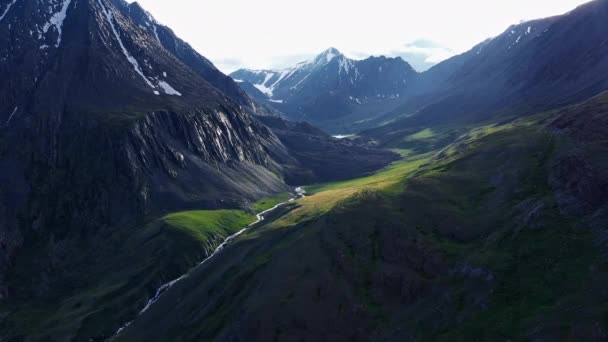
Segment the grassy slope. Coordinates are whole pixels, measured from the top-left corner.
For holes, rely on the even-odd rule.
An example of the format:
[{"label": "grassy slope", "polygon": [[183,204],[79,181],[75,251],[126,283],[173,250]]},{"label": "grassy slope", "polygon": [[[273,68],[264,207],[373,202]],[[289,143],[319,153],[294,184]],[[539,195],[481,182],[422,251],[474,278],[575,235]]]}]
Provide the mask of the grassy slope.
[{"label": "grassy slope", "polygon": [[[208,339],[244,334],[251,340],[280,340],[290,337],[343,340],[367,339],[468,341],[473,340],[528,340],[535,334],[548,339],[576,339],[577,334],[587,335],[586,323],[605,325],[608,312],[602,302],[587,302],[589,289],[607,279],[590,232],[578,227],[579,220],[563,215],[557,208],[548,175],[552,159],[566,145],[532,121],[520,121],[510,125],[481,127],[469,131],[457,141],[433,156],[408,157],[375,175],[356,180],[307,187],[310,196],[298,201],[299,207],[260,231],[248,234],[238,247],[223,255],[207,268],[198,270],[199,276],[167,295],[160,309],[143,318],[125,335],[124,340],[169,337]],[[147,331],[161,317],[166,318],[164,335],[154,335],[161,330]],[[220,293],[205,275],[209,274],[224,285]],[[174,295],[185,303],[211,303],[173,307]],[[180,319],[189,312],[198,313],[186,324]],[[584,306],[584,316],[577,316],[577,309]],[[333,321],[329,327],[321,322]]]},{"label": "grassy slope", "polygon": [[213,211],[191,211],[175,213],[165,216],[162,220],[169,226],[176,230],[184,232],[201,242],[211,242],[211,238],[219,236],[224,237],[231,235],[255,221],[255,215],[249,214],[243,211],[233,210],[215,210]]},{"label": "grassy slope", "polygon": [[263,198],[254,203],[253,209],[258,213],[270,209],[279,204],[287,201],[293,196],[288,193],[282,193],[273,197]]},{"label": "grassy slope", "polygon": [[307,192],[308,196],[296,201],[300,206],[275,222],[274,225],[277,227],[294,225],[302,221],[316,218],[334,208],[338,203],[362,191],[369,190],[389,190],[396,186],[429,160],[430,154],[409,157],[394,163],[382,170],[370,176],[346,181],[328,183],[303,187]]},{"label": "grassy slope", "polygon": [[238,231],[256,220],[255,215],[237,210],[219,210],[215,211],[194,211],[170,214],[147,225],[130,230],[117,233],[113,240],[116,242],[103,251],[99,251],[99,258],[92,267],[78,272],[87,284],[82,288],[67,289],[61,293],[56,293],[57,298],[66,298],[59,302],[50,298],[46,304],[36,306],[29,304],[13,307],[9,305],[3,309],[11,313],[8,321],[0,322],[0,329],[8,335],[27,336],[37,339],[52,338],[56,340],[79,339],[88,336],[104,336],[117,330],[119,322],[125,322],[133,318],[160,284],[179,276],[202,260],[226,237]]},{"label": "grassy slope", "polygon": [[[297,201],[298,207],[265,228],[247,235],[239,244],[204,268],[199,269],[174,292],[167,293],[161,303],[129,331],[124,340],[156,340],[180,338],[203,340],[239,333],[238,327],[257,322],[249,331],[251,340],[278,340],[295,336],[317,339],[331,335],[314,317],[332,321],[335,340],[377,338],[460,341],[479,340],[529,340],[534,333],[550,340],[572,339],[596,325],[607,326],[608,310],[600,297],[588,299],[593,286],[606,281],[606,267],[600,261],[590,232],[579,228],[579,220],[565,216],[557,209],[548,174],[553,157],[572,145],[560,141],[531,120],[500,126],[491,125],[469,129],[454,143],[434,153],[414,155],[422,147],[401,151],[405,159],[370,177],[307,187],[310,196]],[[143,289],[120,283],[120,277],[142,284],[158,281],[158,274],[195,262],[183,254],[186,244],[174,241],[196,241],[199,252],[209,221],[216,227],[227,222],[245,223],[248,215],[231,213],[227,216],[192,212],[172,215],[146,228],[122,246],[149,245],[150,263],[133,273],[129,266],[124,274],[63,303],[60,311],[48,322],[87,319],[103,320],[103,315],[133,315],[128,309],[113,312],[115,305],[152,288]],[[258,212],[280,202],[286,195],[260,200],[255,207]],[[179,264],[157,266],[158,259]],[[168,220],[178,229],[162,229]],[[395,289],[393,279],[404,282]],[[419,140],[434,139],[426,133]],[[129,288],[130,294],[115,294]],[[150,279],[136,279],[151,274]],[[163,234],[176,234],[169,239]],[[239,326],[230,325],[239,319]]]},{"label": "grassy slope", "polygon": [[[382,191],[390,197],[389,203],[399,203],[408,213],[398,221],[409,223],[429,238],[427,242],[442,251],[448,260],[470,263],[493,274],[497,282],[485,309],[469,316],[459,324],[444,323],[443,329],[431,328],[414,317],[411,321],[421,339],[469,340],[473,338],[492,340],[503,338],[524,339],[530,328],[548,313],[564,312],[561,303],[582,293],[584,283],[590,274],[589,269],[597,255],[590,232],[576,228],[576,222],[560,214],[548,183],[548,170],[556,148],[555,138],[530,121],[521,121],[513,125],[496,126],[492,125],[472,129],[456,143],[443,151],[434,159],[422,167],[401,196]],[[375,179],[386,180],[391,184],[394,178],[385,173],[366,179],[311,188],[316,194],[311,198],[314,206],[302,201],[304,206],[319,207],[315,202],[315,196],[326,204],[334,202],[332,193],[356,193]],[[428,129],[407,138],[412,140],[433,138]],[[576,323],[563,321],[562,327],[566,336]],[[405,180],[413,169],[394,168]],[[376,303],[382,300],[367,300],[370,311],[377,311]],[[352,210],[362,210],[361,206],[351,205]],[[374,189],[387,190],[381,185]],[[595,319],[601,319],[601,314],[596,314]],[[501,181],[492,180],[503,176]]]},{"label": "grassy slope", "polygon": [[[559,306],[568,299],[585,292],[584,284],[591,274],[590,267],[597,256],[590,232],[576,227],[576,221],[561,214],[555,202],[548,180],[548,170],[556,148],[555,138],[539,128],[526,125],[505,131],[483,130],[489,137],[469,142],[475,153],[448,157],[449,162],[438,173],[427,175],[425,182],[438,181],[443,185],[434,197],[455,206],[453,210],[462,221],[463,230],[475,227],[472,232],[445,228],[417,227],[425,231],[450,260],[464,261],[488,271],[493,283],[492,292],[482,310],[468,315],[458,324],[447,324],[442,329],[432,328],[425,323],[418,322],[418,334],[421,339],[439,339],[448,341],[477,339],[484,340],[525,340],[548,313],[564,315],[567,309]],[[517,176],[516,183],[486,182],[493,178],[491,174],[484,175],[488,170],[504,172],[494,177],[504,177],[507,172]],[[563,334],[560,338],[568,336],[577,322],[562,322]],[[421,204],[419,208],[418,217],[425,211]],[[460,295],[466,296],[466,291],[461,289]],[[507,163],[498,158],[507,158]],[[420,216],[415,222],[423,221]]]}]

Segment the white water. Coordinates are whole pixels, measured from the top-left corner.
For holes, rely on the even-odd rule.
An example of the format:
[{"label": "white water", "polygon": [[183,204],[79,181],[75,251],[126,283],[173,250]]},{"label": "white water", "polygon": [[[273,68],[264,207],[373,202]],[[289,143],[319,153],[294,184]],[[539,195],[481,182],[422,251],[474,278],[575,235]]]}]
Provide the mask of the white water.
[{"label": "white water", "polygon": [[7,127],[10,123],[13,117],[16,113],[19,107],[15,107],[13,111],[10,115],[6,122],[5,122],[4,126]]},{"label": "white water", "polygon": [[135,319],[144,313],[169,289],[178,282],[185,278],[187,278],[191,270],[204,264],[220,252],[231,242],[250,228],[265,220],[266,215],[285,205],[294,201],[299,198],[305,197],[306,191],[300,187],[295,188],[296,196],[285,202],[280,203],[273,207],[257,214],[257,220],[236,233],[226,238],[223,243],[216,248],[214,252],[196,266],[181,276],[160,286],[153,297],[149,299],[146,305],[137,315],[134,320],[128,322],[118,329],[114,335],[105,341],[110,341],[120,334],[125,329],[132,324]]},{"label": "white water", "polygon": [[334,135],[331,137],[338,139],[344,139],[348,138],[353,137],[356,135],[354,134],[342,134],[340,135]]}]

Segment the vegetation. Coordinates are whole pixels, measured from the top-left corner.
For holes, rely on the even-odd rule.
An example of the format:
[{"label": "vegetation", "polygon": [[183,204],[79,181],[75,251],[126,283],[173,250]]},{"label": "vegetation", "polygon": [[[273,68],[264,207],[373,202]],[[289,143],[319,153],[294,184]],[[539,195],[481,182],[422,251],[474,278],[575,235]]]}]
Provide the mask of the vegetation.
[{"label": "vegetation", "polygon": [[210,210],[204,211],[191,211],[175,213],[165,216],[162,220],[174,229],[181,231],[191,236],[199,241],[208,241],[211,236],[225,236],[233,234],[255,221],[256,219],[255,215],[249,214],[243,211],[235,210]]},{"label": "vegetation", "polygon": [[290,226],[319,216],[329,211],[339,203],[362,191],[369,190],[389,190],[397,186],[405,179],[412,174],[422,165],[430,160],[430,154],[426,154],[404,159],[394,163],[384,169],[370,176],[346,181],[334,182],[304,187],[307,193],[307,196],[296,201],[300,206],[275,222],[274,226]]},{"label": "vegetation", "polygon": [[435,134],[432,129],[428,128],[425,128],[425,129],[409,136],[405,138],[406,141],[419,140],[429,139],[434,137],[436,135]]},{"label": "vegetation", "polygon": [[[580,321],[605,321],[608,312],[601,302],[588,297],[589,290],[608,281],[599,259],[592,232],[579,227],[581,221],[563,214],[557,205],[549,174],[554,158],[570,146],[535,122],[536,118],[499,125],[489,125],[468,129],[451,144],[435,151],[419,154],[414,150],[399,150],[403,159],[376,173],[364,178],[307,186],[308,196],[285,208],[285,214],[270,224],[245,234],[229,253],[220,254],[221,260],[197,271],[124,336],[123,340],[144,340],[155,335],[147,329],[162,316],[167,330],[160,330],[163,338],[182,337],[186,339],[222,339],[226,334],[260,340],[272,340],[292,336],[318,341],[326,332],[317,318],[332,317],[332,328],[340,332],[349,331],[348,339],[444,341],[497,340],[528,341],[534,333],[572,339]],[[263,329],[242,331],[230,323],[236,320],[244,323],[263,322]],[[189,317],[194,311],[198,314],[183,325],[179,317]],[[206,300],[211,292],[215,301]],[[183,305],[172,305],[178,298]]]},{"label": "vegetation", "polygon": [[[315,318],[321,313],[333,317],[336,330],[345,331],[354,324],[365,328],[351,339],[374,336],[407,340],[403,332],[412,332],[417,340],[461,341],[478,340],[528,340],[536,333],[573,339],[581,321],[605,322],[608,312],[601,299],[587,295],[608,280],[591,231],[580,228],[582,221],[561,212],[549,177],[555,156],[566,154],[572,146],[537,123],[538,117],[505,124],[469,128],[447,147],[421,154],[415,149],[397,149],[403,159],[372,175],[352,180],[305,186],[308,196],[285,208],[286,214],[262,228],[246,233],[222,259],[193,270],[177,290],[167,293],[150,314],[131,327],[123,340],[182,337],[188,340],[213,340],[235,327],[227,323],[240,319],[246,324],[253,317],[269,324],[259,333],[272,332],[276,336],[316,336]],[[149,296],[161,282],[175,278],[201,260],[201,252],[220,236],[224,237],[255,220],[254,216],[240,210],[177,212],[117,238],[121,247],[112,250],[116,255],[88,274],[109,274],[125,260],[135,261],[111,276],[94,278],[96,284],[62,302],[55,314],[48,308],[21,307],[12,319],[28,329],[39,326],[37,319],[45,321],[43,332],[66,337],[65,331],[79,331],[79,327],[104,326],[108,315],[126,320],[144,303],[134,306],[130,303]],[[254,210],[260,212],[288,199],[289,193],[255,202]],[[159,316],[167,330],[156,336]]]},{"label": "vegetation", "polygon": [[21,304],[13,307],[10,303],[0,308],[0,312],[11,313],[10,318],[0,323],[0,330],[37,339],[52,338],[60,340],[73,339],[78,340],[82,336],[93,336],[113,333],[120,327],[116,324],[127,322],[133,318],[160,284],[178,277],[203,260],[226,237],[237,232],[256,220],[255,215],[239,210],[210,210],[173,213],[147,224],[133,229],[116,232],[106,250],[97,251],[96,260],[91,262],[91,267],[73,270],[80,280],[72,285],[64,287],[58,292],[53,292],[53,296],[64,299],[59,302],[50,297],[45,305]]},{"label": "vegetation", "polygon": [[263,198],[254,203],[253,209],[258,213],[259,213],[272,208],[277,205],[287,201],[293,196],[289,193],[285,192],[273,197]]},{"label": "vegetation", "polygon": [[[440,252],[449,268],[465,267],[461,273],[438,274],[436,284],[453,298],[442,304],[444,311],[462,319],[436,319],[430,310],[438,305],[437,298],[419,297],[415,306],[421,310],[406,320],[420,340],[527,340],[533,327],[551,324],[545,317],[568,317],[573,320],[560,323],[560,334],[570,337],[578,318],[568,313],[572,306],[584,299],[591,273],[590,266],[596,262],[598,255],[591,232],[578,228],[580,222],[562,214],[555,203],[555,195],[548,183],[550,163],[568,144],[557,143],[554,137],[535,122],[543,116],[501,125],[490,125],[473,128],[452,144],[438,152],[414,156],[411,150],[400,150],[404,159],[373,175],[359,179],[305,187],[310,196],[298,201],[299,207],[274,223],[275,227],[312,224],[322,229],[340,230],[351,239],[369,237],[367,252],[358,251],[356,246],[364,241],[347,242],[344,254],[353,259],[348,263],[356,269],[359,286],[353,289],[379,333],[394,324],[403,325],[404,321],[392,322],[391,317],[402,317],[405,307],[394,308],[387,299],[379,294],[383,285],[376,282],[387,263],[378,257],[387,246],[381,243],[380,236],[388,234],[386,226],[403,230],[400,235],[415,234],[414,239],[427,246],[425,254]],[[590,311],[595,319],[601,320],[606,311],[596,304]],[[472,302],[472,297],[482,301],[483,306]],[[484,285],[472,285],[469,279],[481,278],[473,282]],[[415,233],[407,230],[416,226]]]}]

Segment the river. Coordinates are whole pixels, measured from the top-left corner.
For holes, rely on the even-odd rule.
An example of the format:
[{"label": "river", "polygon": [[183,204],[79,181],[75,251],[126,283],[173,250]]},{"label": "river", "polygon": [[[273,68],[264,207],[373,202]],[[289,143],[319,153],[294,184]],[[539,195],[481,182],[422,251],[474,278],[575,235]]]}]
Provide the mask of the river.
[{"label": "river", "polygon": [[214,251],[214,252],[194,267],[179,277],[161,285],[156,291],[154,296],[149,299],[147,303],[134,319],[124,324],[117,332],[105,341],[111,341],[121,333],[125,329],[130,326],[135,319],[144,313],[168,290],[174,285],[188,276],[191,270],[204,264],[223,250],[232,241],[252,227],[265,220],[266,216],[279,208],[300,198],[305,197],[306,191],[302,188],[298,186],[295,190],[296,195],[287,201],[280,203],[273,207],[257,214],[257,220],[242,229],[236,233],[227,237]]}]

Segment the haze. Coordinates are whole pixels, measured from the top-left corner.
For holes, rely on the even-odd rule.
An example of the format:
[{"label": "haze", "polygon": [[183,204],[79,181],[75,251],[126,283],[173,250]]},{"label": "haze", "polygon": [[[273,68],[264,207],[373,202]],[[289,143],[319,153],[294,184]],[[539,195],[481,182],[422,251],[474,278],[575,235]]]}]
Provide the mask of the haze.
[{"label": "haze", "polygon": [[363,1],[357,0],[310,0],[305,2],[289,0],[183,0],[177,1],[155,0],[139,0],[140,4],[155,16],[157,20],[168,26],[226,73],[242,68],[263,69],[282,68],[307,59],[331,46],[337,48],[351,58],[364,58],[371,55],[401,56],[419,70],[424,70],[436,63],[468,49],[487,38],[497,35],[511,25],[521,21],[562,14],[587,1],[583,0],[525,0],[491,1],[467,0],[455,1],[433,0],[400,1],[388,0]]}]

